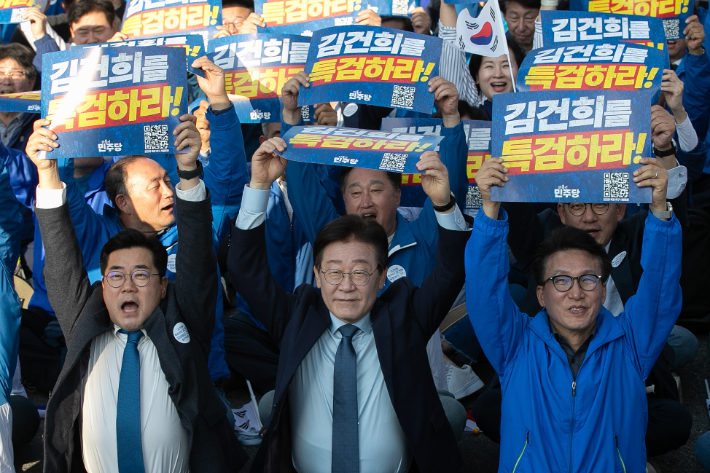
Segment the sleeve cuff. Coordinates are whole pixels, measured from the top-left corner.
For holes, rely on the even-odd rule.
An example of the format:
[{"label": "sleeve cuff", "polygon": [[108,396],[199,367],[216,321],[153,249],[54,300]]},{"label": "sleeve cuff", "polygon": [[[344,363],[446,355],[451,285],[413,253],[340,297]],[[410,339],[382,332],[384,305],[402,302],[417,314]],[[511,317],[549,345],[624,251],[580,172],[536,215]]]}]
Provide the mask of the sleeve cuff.
[{"label": "sleeve cuff", "polygon": [[437,220],[438,225],[445,229],[449,230],[458,231],[463,231],[467,230],[467,225],[459,208],[458,205],[455,205],[455,209],[453,213],[443,214],[435,211],[435,215]]},{"label": "sleeve cuff", "polygon": [[678,197],[682,193],[686,186],[687,182],[687,167],[679,165],[669,170],[668,171],[669,178],[667,188],[667,200],[672,200]]},{"label": "sleeve cuff", "polygon": [[177,196],[180,200],[193,202],[197,202],[202,201],[206,199],[206,188],[203,181],[200,178],[199,184],[191,189],[184,191],[180,190],[180,182],[176,186],[176,192]]},{"label": "sleeve cuff", "polygon": [[62,182],[62,189],[43,189],[37,185],[36,192],[36,196],[35,207],[39,209],[50,209],[59,208],[67,202],[66,191],[66,184]]},{"label": "sleeve cuff", "polygon": [[688,115],[685,121],[675,125],[676,130],[678,135],[678,139],[681,150],[688,152],[694,150],[698,143],[698,137]]},{"label": "sleeve cuff", "polygon": [[264,221],[270,193],[270,190],[265,190],[253,189],[245,184],[241,205],[237,219],[235,223],[236,227],[242,230],[249,230],[261,225]]}]

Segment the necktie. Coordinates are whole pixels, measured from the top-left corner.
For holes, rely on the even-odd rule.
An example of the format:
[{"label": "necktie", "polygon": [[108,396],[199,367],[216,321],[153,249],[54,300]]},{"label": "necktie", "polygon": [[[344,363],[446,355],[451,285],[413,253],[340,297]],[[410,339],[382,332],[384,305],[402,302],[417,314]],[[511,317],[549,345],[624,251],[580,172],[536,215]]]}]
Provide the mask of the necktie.
[{"label": "necktie", "polygon": [[121,333],[127,334],[127,342],[124,350],[118,394],[116,426],[118,466],[119,473],[144,473],[144,468],[141,438],[140,395],[140,365],[139,354],[137,346],[140,339],[143,335],[142,331],[127,332],[121,329]]},{"label": "necktie", "polygon": [[352,342],[352,338],[359,329],[353,325],[344,325],[338,329],[342,335],[342,339],[335,356],[334,373],[332,448],[332,473],[359,473],[358,405],[357,398],[357,365],[356,354]]}]

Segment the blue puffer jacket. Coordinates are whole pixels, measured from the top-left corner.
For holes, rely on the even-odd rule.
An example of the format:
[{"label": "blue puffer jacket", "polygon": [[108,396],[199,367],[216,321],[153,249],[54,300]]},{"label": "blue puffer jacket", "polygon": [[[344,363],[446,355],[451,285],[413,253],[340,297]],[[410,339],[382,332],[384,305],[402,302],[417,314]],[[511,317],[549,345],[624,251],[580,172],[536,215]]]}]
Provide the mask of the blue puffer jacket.
[{"label": "blue puffer jacket", "polygon": [[[203,179],[210,192],[213,216],[213,242],[216,253],[220,241],[228,232],[230,220],[236,217],[240,206],[244,186],[248,182],[243,142],[239,122],[233,107],[221,113],[214,114],[210,108],[207,113],[211,131],[210,142],[212,151],[208,165],[204,167]],[[89,206],[74,182],[68,174],[62,177],[67,186],[67,198],[72,219],[81,248],[85,268],[92,284],[101,279],[99,264],[100,251],[109,238],[124,229],[119,217],[114,208],[106,206],[102,215],[98,214]],[[215,323],[208,363],[210,374],[213,380],[229,376],[229,370],[224,358],[224,329],[222,323],[223,306],[221,284],[219,284]],[[178,250],[178,228],[174,225],[165,230],[157,236],[168,252],[168,267],[167,276],[170,281],[175,279],[175,256]],[[167,161],[157,160],[167,169],[177,166],[173,157]]]},{"label": "blue puffer jacket", "polygon": [[[389,264],[387,276],[382,292],[395,280],[404,276],[408,277],[414,285],[419,286],[434,267],[436,250],[438,239],[438,227],[435,212],[428,198],[418,219],[410,222],[398,212],[397,217],[397,225],[389,251]],[[310,241],[314,242],[317,234],[323,226],[339,216],[320,182],[313,165],[299,162],[291,161],[287,168],[289,195],[295,214],[301,218],[305,232]],[[466,176],[465,162],[467,157],[467,147],[462,124],[455,127],[442,129],[443,140],[440,145],[440,157],[448,169],[451,188],[459,202],[464,202],[468,183]],[[282,124],[282,136],[291,128],[288,124]]]},{"label": "blue puffer jacket", "polygon": [[636,295],[627,300],[626,311],[616,318],[602,306],[597,319],[596,331],[574,383],[566,355],[551,333],[546,309],[531,318],[519,311],[508,292],[507,277],[509,268],[507,244],[508,225],[506,212],[501,211],[502,220],[492,220],[479,211],[465,254],[467,306],[470,319],[485,354],[500,377],[503,400],[499,472],[533,473],[546,472],[644,473],[646,464],[645,437],[647,422],[647,405],[644,381],[658,357],[680,311],[682,299],[680,285],[681,226],[676,218],[666,222],[649,215],[644,230],[642,265],[644,270]]},{"label": "blue puffer jacket", "polygon": [[13,271],[19,255],[23,224],[19,203],[14,196],[8,173],[2,161],[0,161],[0,212],[0,405],[7,403],[9,399],[17,358],[19,342],[18,334],[20,323],[20,304],[14,289],[13,278]]}]

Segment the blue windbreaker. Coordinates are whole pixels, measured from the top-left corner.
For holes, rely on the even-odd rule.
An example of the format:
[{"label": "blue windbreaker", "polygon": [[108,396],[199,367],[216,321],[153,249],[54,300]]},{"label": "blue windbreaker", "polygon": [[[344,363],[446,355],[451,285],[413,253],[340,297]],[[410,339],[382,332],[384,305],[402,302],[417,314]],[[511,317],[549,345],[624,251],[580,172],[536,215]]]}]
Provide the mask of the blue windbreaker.
[{"label": "blue windbreaker", "polygon": [[686,52],[676,71],[677,75],[684,85],[683,98],[683,105],[692,123],[700,142],[705,141],[710,119],[710,70],[710,59],[707,53],[696,56]]},{"label": "blue windbreaker", "polygon": [[7,403],[9,399],[18,354],[19,340],[18,334],[19,330],[21,313],[19,300],[14,290],[13,273],[19,254],[23,225],[22,215],[20,210],[21,206],[15,197],[10,183],[9,174],[5,168],[4,163],[0,160],[0,216],[0,405]]},{"label": "blue windbreaker", "polygon": [[682,300],[680,284],[682,242],[681,227],[675,216],[668,223],[649,214],[645,224],[642,260],[643,273],[636,294],[626,302],[626,311],[616,318],[602,306],[597,319],[596,334],[591,341],[575,382],[564,351],[551,333],[545,308],[533,318],[520,312],[510,296],[507,283],[509,267],[507,243],[508,225],[506,213],[501,210],[502,220],[492,220],[479,211],[465,254],[467,305],[469,317],[485,354],[500,377],[503,400],[499,472],[533,473],[546,472],[644,473],[646,464],[645,437],[647,422],[647,405],[644,381],[660,353],[681,309]]},{"label": "blue windbreaker", "polygon": [[[213,242],[216,253],[220,241],[228,233],[230,220],[237,216],[247,178],[246,161],[240,125],[233,107],[225,112],[214,115],[210,107],[207,114],[211,130],[210,142],[212,151],[208,165],[204,167],[203,179],[210,192],[213,216]],[[67,171],[67,175],[61,176],[66,185],[67,197],[70,213],[81,249],[85,268],[92,284],[101,279],[99,263],[100,250],[109,238],[124,229],[119,217],[112,207],[106,206],[103,215],[97,214],[88,204]],[[224,329],[222,323],[223,306],[221,284],[219,284],[215,323],[208,362],[210,373],[213,380],[229,376],[229,370],[224,358]],[[170,281],[175,279],[175,256],[178,250],[178,234],[176,225],[173,225],[156,236],[167,250],[168,256],[168,269],[166,275]],[[162,166],[176,167],[174,157]]]}]

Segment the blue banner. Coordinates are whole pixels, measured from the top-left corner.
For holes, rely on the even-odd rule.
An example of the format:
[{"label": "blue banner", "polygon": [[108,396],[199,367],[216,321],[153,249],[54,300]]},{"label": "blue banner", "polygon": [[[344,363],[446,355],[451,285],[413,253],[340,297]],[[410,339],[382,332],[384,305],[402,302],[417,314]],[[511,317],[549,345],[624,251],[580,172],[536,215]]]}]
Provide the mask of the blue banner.
[{"label": "blue banner", "polygon": [[651,203],[651,188],[637,188],[632,175],[642,157],[653,157],[651,146],[650,100],[653,92],[645,91],[552,91],[517,94],[497,94],[493,100],[493,116],[500,117],[493,122],[492,156],[503,158],[510,180],[503,188],[493,187],[491,197],[493,201],[531,202],[614,202]]},{"label": "blue banner", "polygon": [[312,38],[306,68],[312,85],[307,88],[301,87],[299,95],[299,105],[308,105],[333,101],[353,102],[415,111],[425,113],[431,113],[435,98],[428,90],[428,80],[438,75],[442,46],[441,39],[398,30],[369,26],[347,26],[318,30]]},{"label": "blue banner", "polygon": [[278,154],[286,159],[302,162],[356,167],[402,173],[417,173],[416,165],[422,153],[433,150],[441,141],[442,137],[356,129],[352,128],[317,126],[294,126],[282,137],[288,145],[286,151]]},{"label": "blue banner", "polygon": [[42,116],[52,121],[50,128],[58,135],[59,147],[41,157],[53,159],[76,157],[175,153],[173,130],[180,123],[179,118],[187,109],[187,88],[186,73],[168,73],[168,71],[183,71],[185,63],[185,50],[181,48],[149,47],[117,48],[77,48],[43,55],[42,95],[41,106]]},{"label": "blue banner", "polygon": [[184,47],[186,52],[187,71],[205,78],[204,72],[200,69],[196,69],[191,66],[192,62],[198,58],[206,55],[205,43],[202,35],[196,34],[184,34],[182,35],[171,35],[160,37],[156,37],[125,41],[94,44],[79,45],[74,47],[91,48],[99,47],[103,48],[116,47],[147,47],[151,46],[174,47]]},{"label": "blue banner", "polygon": [[126,6],[120,31],[132,39],[150,36],[162,36],[170,34],[201,33],[206,41],[216,33],[216,26],[222,25],[221,0],[129,0]]},{"label": "blue banner", "polygon": [[19,112],[40,113],[41,109],[40,100],[41,95],[39,91],[35,91],[31,92],[13,93],[0,95],[0,112]]},{"label": "blue banner", "polygon": [[518,72],[517,83],[519,91],[566,90],[641,90],[648,89],[660,93],[663,69],[668,67],[669,58],[667,51],[639,45],[611,41],[591,43],[566,43],[537,49],[527,54]]},{"label": "blue banner", "polygon": [[645,17],[658,18],[662,20],[666,40],[672,40],[684,38],[683,31],[686,25],[685,20],[693,14],[690,0],[570,0],[569,10],[594,13],[611,13],[621,15],[632,15]]},{"label": "blue banner", "polygon": [[540,10],[544,47],[562,46],[567,43],[588,42],[594,43],[616,41],[639,44],[663,50],[666,48],[666,38],[662,20],[658,18],[606,13],[574,11],[558,11]]},{"label": "blue banner", "polygon": [[247,123],[280,122],[282,109],[281,94],[282,88],[287,81],[305,68],[311,38],[301,36],[277,34],[258,34],[256,35],[234,35],[210,41],[208,58],[225,71],[225,86],[230,99],[234,104],[240,122]]}]

